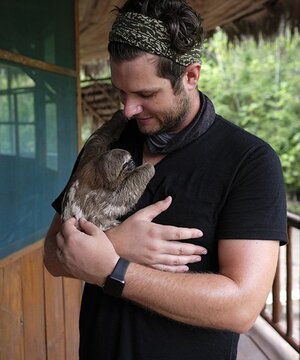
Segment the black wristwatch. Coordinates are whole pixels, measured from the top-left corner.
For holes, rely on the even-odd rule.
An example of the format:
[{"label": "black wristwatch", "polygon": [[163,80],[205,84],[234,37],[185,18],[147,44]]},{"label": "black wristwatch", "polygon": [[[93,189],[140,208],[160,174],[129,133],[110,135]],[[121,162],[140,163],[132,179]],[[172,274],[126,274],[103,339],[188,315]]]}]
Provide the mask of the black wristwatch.
[{"label": "black wristwatch", "polygon": [[124,281],[126,271],[129,264],[130,263],[126,260],[120,257],[114,268],[112,272],[106,279],[103,287],[103,291],[107,294],[117,297],[121,297],[123,289],[125,285],[125,279]]}]

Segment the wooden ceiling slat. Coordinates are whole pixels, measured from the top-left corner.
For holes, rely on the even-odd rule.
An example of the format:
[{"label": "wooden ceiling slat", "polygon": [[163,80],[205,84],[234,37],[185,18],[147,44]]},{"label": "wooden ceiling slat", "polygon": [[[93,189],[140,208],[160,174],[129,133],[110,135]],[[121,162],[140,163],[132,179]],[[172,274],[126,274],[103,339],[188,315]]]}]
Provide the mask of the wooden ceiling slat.
[{"label": "wooden ceiling slat", "polygon": [[[280,17],[289,23],[292,29],[296,28],[300,29],[300,11],[299,0],[279,0],[275,1],[265,0],[187,0],[203,18],[203,25],[205,32],[209,32],[213,30],[217,27],[222,27],[227,32],[229,36],[240,31],[239,35],[243,35],[245,21],[249,23],[247,32],[252,32],[253,36],[257,36],[258,32],[265,31],[263,18],[265,15],[267,23],[274,21],[273,32],[275,33],[278,26],[278,20]],[[108,35],[115,16],[111,11],[116,6],[120,6],[126,0],[79,0],[80,24],[80,56],[82,64],[86,64],[102,59],[108,59],[107,48]],[[277,11],[277,16],[270,17],[270,7],[274,13]]]},{"label": "wooden ceiling slat", "polygon": [[245,15],[250,14],[254,12],[259,11],[264,9],[264,3],[267,1],[261,1],[260,4],[257,2],[255,3],[249,2],[249,4],[243,3],[239,3],[235,12],[232,11],[228,12],[225,17],[221,11],[216,12],[214,17],[208,18],[207,22],[204,21],[204,25],[207,31],[211,30],[216,27],[225,25],[245,16]]}]

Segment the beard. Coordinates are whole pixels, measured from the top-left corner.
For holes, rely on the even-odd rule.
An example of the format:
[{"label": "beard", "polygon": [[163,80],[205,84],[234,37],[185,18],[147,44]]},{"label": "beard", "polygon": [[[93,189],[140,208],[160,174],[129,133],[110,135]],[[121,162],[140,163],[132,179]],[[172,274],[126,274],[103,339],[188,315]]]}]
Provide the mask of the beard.
[{"label": "beard", "polygon": [[161,128],[152,134],[157,134],[165,132],[175,132],[184,120],[190,109],[190,101],[188,97],[186,96],[185,92],[181,92],[183,93],[179,96],[176,106],[172,112],[169,111],[165,113],[160,116],[160,120]]},{"label": "beard", "polygon": [[160,113],[155,115],[155,117],[158,123],[157,125],[151,129],[144,129],[141,127],[138,128],[143,133],[147,135],[154,135],[167,132],[176,132],[176,131],[185,119],[190,110],[190,100],[183,88],[175,99],[176,105]]}]

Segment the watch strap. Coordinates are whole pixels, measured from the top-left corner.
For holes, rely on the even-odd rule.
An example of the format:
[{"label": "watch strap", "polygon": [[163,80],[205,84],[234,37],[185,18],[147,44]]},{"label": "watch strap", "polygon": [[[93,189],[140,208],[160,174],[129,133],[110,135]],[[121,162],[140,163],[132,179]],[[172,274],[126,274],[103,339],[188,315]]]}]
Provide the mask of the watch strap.
[{"label": "watch strap", "polygon": [[125,274],[129,264],[129,261],[120,257],[115,266],[112,272],[106,279],[103,287],[103,291],[107,294],[117,297],[121,297],[123,289],[125,285]]}]

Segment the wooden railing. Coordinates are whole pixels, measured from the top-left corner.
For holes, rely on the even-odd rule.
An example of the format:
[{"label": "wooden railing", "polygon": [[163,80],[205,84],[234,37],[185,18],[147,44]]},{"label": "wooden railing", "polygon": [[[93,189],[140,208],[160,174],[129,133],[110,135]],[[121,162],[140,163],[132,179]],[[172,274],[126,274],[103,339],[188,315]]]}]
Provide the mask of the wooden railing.
[{"label": "wooden railing", "polygon": [[288,224],[288,237],[289,241],[287,246],[281,247],[279,257],[275,278],[273,283],[272,292],[270,298],[261,314],[264,319],[271,324],[276,331],[297,351],[300,353],[299,334],[299,256],[300,234],[300,216],[288,212],[287,216]]}]

